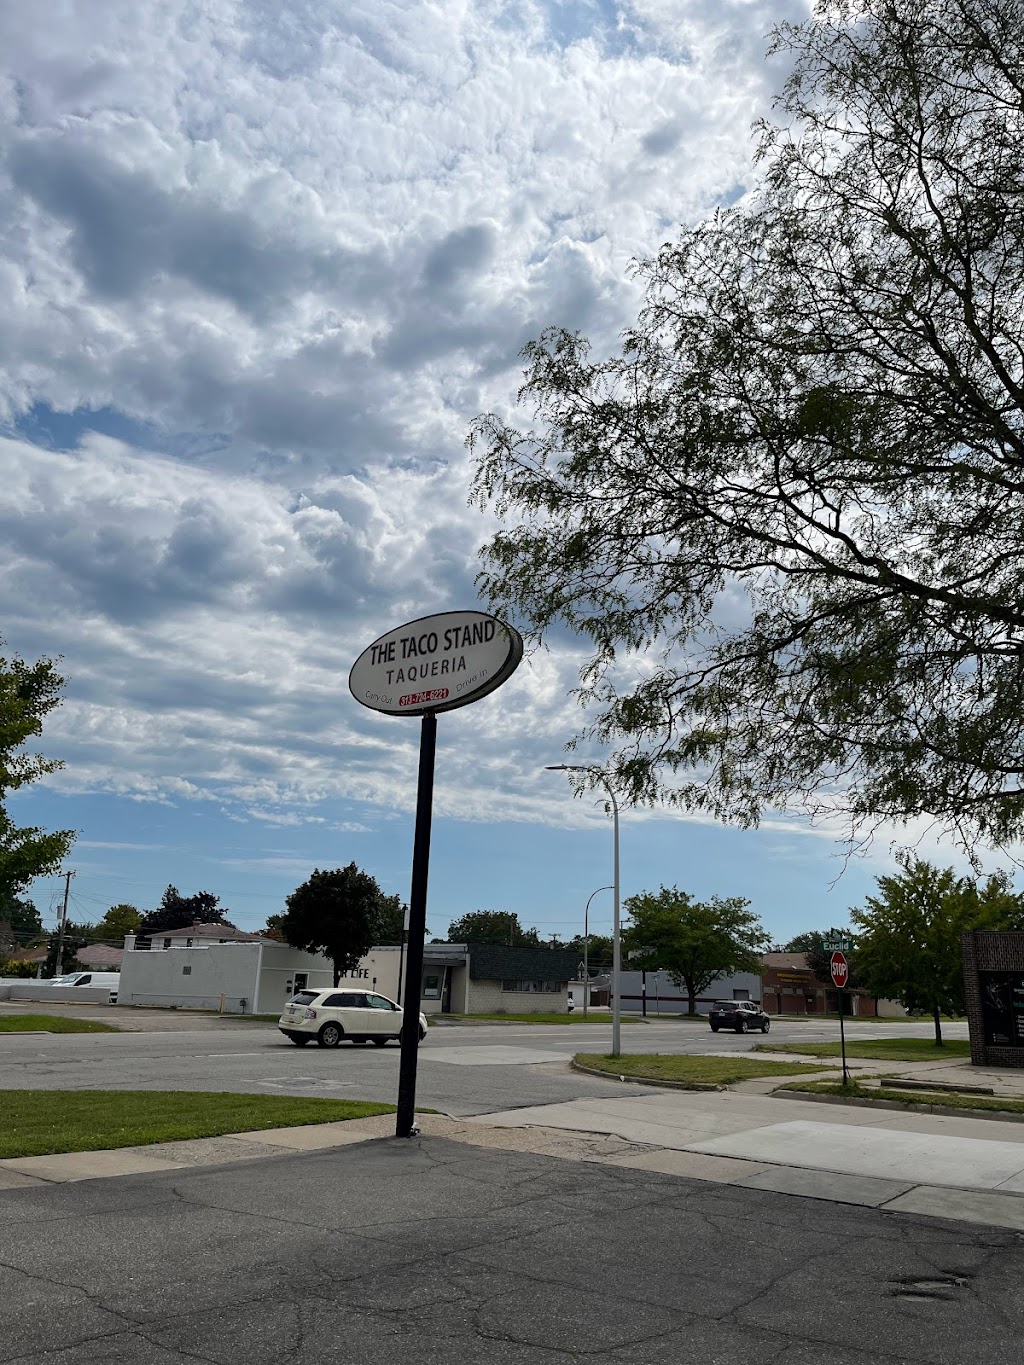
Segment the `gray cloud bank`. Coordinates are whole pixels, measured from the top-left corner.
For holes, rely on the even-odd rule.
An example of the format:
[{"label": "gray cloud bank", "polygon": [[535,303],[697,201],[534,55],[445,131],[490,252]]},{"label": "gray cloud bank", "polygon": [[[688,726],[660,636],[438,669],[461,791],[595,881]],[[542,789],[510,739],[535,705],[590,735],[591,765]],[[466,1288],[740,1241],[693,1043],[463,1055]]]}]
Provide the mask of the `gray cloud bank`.
[{"label": "gray cloud bank", "polygon": [[[63,653],[74,684],[55,731],[69,764],[63,783],[175,801],[205,794],[261,819],[316,819],[317,802],[333,795],[383,808],[408,805],[408,735],[345,706],[346,668],[369,639],[400,620],[474,600],[475,549],[488,527],[466,504],[465,428],[475,411],[514,403],[519,347],[551,321],[582,328],[609,345],[637,305],[627,263],[741,187],[748,173],[750,120],[765,109],[777,75],[763,66],[763,35],[774,20],[807,12],[803,0],[678,0],[678,4],[581,7],[568,28],[564,6],[472,4],[450,11],[364,0],[279,6],[211,0],[155,6],[80,0],[50,23],[45,6],[0,12],[0,414],[8,435],[0,444],[0,580],[6,635],[24,653]],[[514,755],[494,707],[466,717],[479,757],[456,770],[439,798],[452,813],[477,814],[485,784],[490,814],[533,818],[563,795],[538,787],[534,773],[572,731],[573,651],[563,644],[525,666],[507,690],[521,734]],[[74,448],[47,450],[25,438],[29,413],[69,413]],[[90,413],[102,409],[160,437],[160,454],[90,431]],[[497,754],[510,766],[505,796],[479,776]]]}]

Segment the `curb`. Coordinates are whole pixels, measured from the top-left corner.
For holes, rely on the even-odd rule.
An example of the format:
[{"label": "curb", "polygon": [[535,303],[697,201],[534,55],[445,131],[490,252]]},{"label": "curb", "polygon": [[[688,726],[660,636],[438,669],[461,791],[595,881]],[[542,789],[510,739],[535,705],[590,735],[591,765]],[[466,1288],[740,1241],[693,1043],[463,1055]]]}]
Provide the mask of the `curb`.
[{"label": "curb", "polygon": [[711,1083],[685,1082],[620,1075],[579,1064],[574,1059],[569,1061],[571,1069],[581,1073],[611,1081],[616,1081],[627,1084],[633,1084],[687,1091],[712,1092],[722,1092],[730,1087]]},{"label": "curb", "polygon": [[772,1092],[770,1097],[810,1102],[883,1109],[914,1113],[925,1113],[944,1116],[1016,1123],[1024,1123],[1024,1114],[1011,1111],[982,1110],[929,1103],[925,1104],[850,1096],[846,1097],[812,1092],[779,1089]]}]

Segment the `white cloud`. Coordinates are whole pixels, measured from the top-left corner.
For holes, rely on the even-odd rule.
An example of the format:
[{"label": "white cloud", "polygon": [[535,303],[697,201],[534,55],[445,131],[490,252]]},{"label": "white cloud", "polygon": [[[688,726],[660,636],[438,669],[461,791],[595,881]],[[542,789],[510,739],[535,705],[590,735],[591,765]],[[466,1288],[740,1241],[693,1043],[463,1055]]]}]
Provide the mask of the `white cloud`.
[{"label": "white cloud", "polygon": [[[144,802],[207,803],[230,817],[284,830],[312,823],[359,835],[413,806],[416,728],[360,710],[347,694],[347,668],[367,642],[398,621],[474,600],[475,550],[490,526],[466,501],[470,470],[462,439],[475,412],[514,404],[520,346],[550,322],[582,328],[607,347],[637,308],[628,265],[750,183],[751,119],[766,112],[783,73],[763,60],[764,34],[776,20],[807,14],[806,0],[640,0],[569,5],[466,0],[439,8],[384,0],[301,0],[284,8],[263,0],[175,0],[156,6],[81,0],[48,23],[46,7],[6,6],[0,19],[0,318],[0,404],[10,438],[0,443],[0,580],[6,637],[25,654],[64,654],[70,698],[47,726],[47,746],[67,759],[60,790],[120,793]],[[606,819],[591,800],[571,801],[561,777],[543,772],[575,730],[576,651],[563,639],[531,656],[499,696],[443,719],[438,816],[583,825]],[[766,821],[765,833],[805,846],[806,824]],[[871,853],[886,866],[888,836]]]}]

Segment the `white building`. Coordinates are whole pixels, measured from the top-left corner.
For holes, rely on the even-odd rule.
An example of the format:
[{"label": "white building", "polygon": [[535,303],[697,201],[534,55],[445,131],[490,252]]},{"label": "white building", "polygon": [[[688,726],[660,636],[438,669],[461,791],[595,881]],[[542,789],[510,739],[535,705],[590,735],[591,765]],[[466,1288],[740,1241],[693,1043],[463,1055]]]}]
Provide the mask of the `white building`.
[{"label": "white building", "polygon": [[[650,1015],[679,1015],[688,1013],[688,998],[684,988],[677,984],[667,971],[640,971],[625,969],[620,973],[621,1009],[623,1013]],[[695,1000],[697,1014],[707,1015],[713,1002],[721,999],[762,1001],[761,978],[759,974],[740,973],[716,978]],[[606,973],[586,983],[580,979],[570,983],[570,993],[577,1006],[582,1006],[584,990],[589,990],[588,1003],[600,1007],[610,1006],[610,976]]]},{"label": "white building", "polygon": [[[226,929],[222,926],[193,926],[164,935],[155,935],[149,947],[138,947],[132,934],[126,937],[119,987],[119,1004],[220,1010],[226,1013],[277,1014],[296,992],[305,988],[320,989],[334,985],[333,966],[324,955],[307,953],[266,937]],[[380,946],[367,955],[354,971],[342,977],[346,985],[359,981],[393,999],[397,999],[401,949]]]},{"label": "white building", "polygon": [[[296,991],[334,986],[332,963],[324,955],[306,953],[272,939],[218,925],[197,925],[153,936],[144,947],[128,934],[121,969],[118,1002],[123,1005],[202,1009],[245,1014],[278,1014]],[[547,1012],[568,1009],[567,977],[575,967],[575,955],[564,951],[430,943],[425,945],[420,1005],[425,1013]],[[341,980],[345,985],[362,984],[401,1004],[406,950],[398,946],[376,946]]]}]

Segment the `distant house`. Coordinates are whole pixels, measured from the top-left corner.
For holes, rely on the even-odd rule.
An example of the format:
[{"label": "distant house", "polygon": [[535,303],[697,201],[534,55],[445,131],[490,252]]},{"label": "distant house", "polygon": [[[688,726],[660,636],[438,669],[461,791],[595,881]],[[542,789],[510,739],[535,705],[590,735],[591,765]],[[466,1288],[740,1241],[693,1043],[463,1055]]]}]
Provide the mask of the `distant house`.
[{"label": "distant house", "polygon": [[232,925],[224,923],[195,923],[180,928],[157,932],[147,935],[127,936],[133,939],[133,947],[142,951],[152,948],[190,947],[196,944],[217,944],[264,941],[264,935],[239,930]]},{"label": "distant house", "polygon": [[94,971],[119,971],[121,966],[124,953],[123,947],[115,947],[111,945],[98,943],[75,949],[75,956],[82,966]]}]

